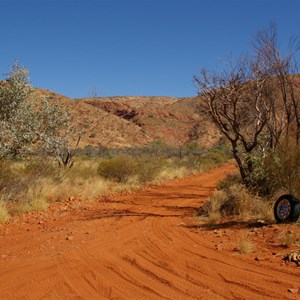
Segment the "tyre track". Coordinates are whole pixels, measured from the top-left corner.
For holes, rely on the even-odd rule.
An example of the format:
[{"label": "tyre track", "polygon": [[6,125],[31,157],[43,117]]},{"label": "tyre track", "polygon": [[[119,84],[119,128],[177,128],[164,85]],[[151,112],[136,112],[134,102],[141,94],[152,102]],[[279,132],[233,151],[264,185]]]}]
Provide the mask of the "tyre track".
[{"label": "tyre track", "polygon": [[[15,240],[0,239],[0,249],[5,253],[16,248],[14,256],[0,260],[0,299],[18,299],[171,299],[295,299],[294,295],[287,293],[287,288],[298,286],[299,271],[295,269],[283,269],[276,265],[265,265],[255,264],[240,256],[215,250],[206,232],[195,233],[186,226],[187,214],[207,198],[220,178],[234,168],[225,166],[205,174],[169,183],[131,195],[114,197],[111,202],[108,198],[105,203],[99,202],[81,211],[67,212],[55,221],[43,224],[43,232],[35,226],[30,227],[30,232],[26,235],[22,226],[10,231]],[[64,239],[66,233],[75,235],[72,239]],[[19,249],[27,249],[18,255]],[[9,225],[4,230],[10,229]]]}]

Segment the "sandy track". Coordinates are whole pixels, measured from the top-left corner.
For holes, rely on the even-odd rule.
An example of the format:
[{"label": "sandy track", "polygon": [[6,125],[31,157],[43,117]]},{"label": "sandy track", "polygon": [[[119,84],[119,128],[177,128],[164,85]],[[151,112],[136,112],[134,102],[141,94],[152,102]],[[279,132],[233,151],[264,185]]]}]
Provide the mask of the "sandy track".
[{"label": "sandy track", "polygon": [[216,238],[213,231],[194,227],[191,216],[194,209],[202,203],[213,190],[217,181],[233,168],[226,166],[207,173],[176,182],[170,182],[162,186],[153,188],[130,195],[119,196],[82,205],[75,201],[53,205],[48,212],[31,213],[15,218],[8,223],[0,226],[0,299],[286,299],[297,299],[297,294],[289,293],[287,289],[299,287],[299,270],[295,267],[281,265],[280,258],[270,261],[255,261],[251,255],[241,255],[229,249],[231,243],[223,252],[216,248]]}]

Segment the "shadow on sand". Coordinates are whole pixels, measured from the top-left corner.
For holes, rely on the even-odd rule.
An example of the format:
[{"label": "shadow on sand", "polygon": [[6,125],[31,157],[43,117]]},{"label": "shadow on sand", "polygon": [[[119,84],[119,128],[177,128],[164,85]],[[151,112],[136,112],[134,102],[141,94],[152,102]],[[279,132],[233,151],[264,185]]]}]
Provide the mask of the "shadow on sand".
[{"label": "shadow on sand", "polygon": [[234,220],[230,220],[221,223],[215,224],[201,224],[185,225],[185,227],[192,229],[198,229],[200,228],[209,230],[222,229],[226,229],[233,228],[237,229],[250,228],[260,228],[265,226],[269,226],[275,223],[256,220],[242,221]]}]

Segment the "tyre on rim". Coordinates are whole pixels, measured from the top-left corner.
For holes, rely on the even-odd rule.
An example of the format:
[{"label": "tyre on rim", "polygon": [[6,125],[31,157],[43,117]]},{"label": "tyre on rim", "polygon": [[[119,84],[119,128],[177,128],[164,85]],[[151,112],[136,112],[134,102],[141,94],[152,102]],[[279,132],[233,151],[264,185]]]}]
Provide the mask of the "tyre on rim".
[{"label": "tyre on rim", "polygon": [[298,220],[300,213],[300,203],[297,198],[289,194],[287,194],[279,197],[276,202],[274,206],[274,216],[276,220],[278,223],[289,222],[294,222]]}]

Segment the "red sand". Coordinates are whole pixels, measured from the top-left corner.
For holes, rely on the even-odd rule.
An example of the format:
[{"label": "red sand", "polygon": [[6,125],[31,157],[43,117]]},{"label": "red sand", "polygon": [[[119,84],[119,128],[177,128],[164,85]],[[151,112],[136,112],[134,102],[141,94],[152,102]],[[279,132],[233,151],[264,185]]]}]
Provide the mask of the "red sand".
[{"label": "red sand", "polygon": [[[14,218],[0,226],[0,299],[169,299],[298,299],[300,269],[292,264],[283,265],[280,254],[285,252],[276,242],[266,244],[266,240],[273,238],[290,225],[271,225],[249,229],[250,224],[236,223],[229,223],[216,229],[195,226],[196,218],[192,217],[193,211],[206,200],[213,190],[218,180],[234,168],[231,166],[225,166],[204,174],[178,181],[174,181],[129,195],[121,195],[84,204],[75,199],[64,203],[53,204],[48,211],[28,213]],[[238,239],[243,232],[250,232],[256,247],[255,253],[242,255],[235,250]]]}]

